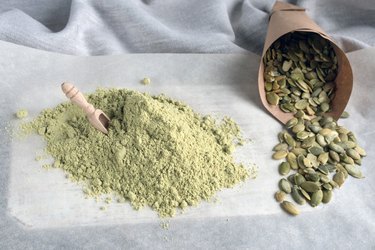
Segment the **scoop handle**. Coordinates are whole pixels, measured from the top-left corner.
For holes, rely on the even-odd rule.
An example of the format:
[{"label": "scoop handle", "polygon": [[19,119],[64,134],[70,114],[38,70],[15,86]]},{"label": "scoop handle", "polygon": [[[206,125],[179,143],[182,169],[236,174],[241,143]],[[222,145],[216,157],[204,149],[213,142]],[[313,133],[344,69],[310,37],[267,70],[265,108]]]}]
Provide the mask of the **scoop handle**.
[{"label": "scoop handle", "polygon": [[95,109],[92,104],[88,103],[84,96],[73,84],[64,82],[61,86],[62,90],[64,93],[72,102],[73,103],[80,107],[87,115],[89,115],[95,112]]}]

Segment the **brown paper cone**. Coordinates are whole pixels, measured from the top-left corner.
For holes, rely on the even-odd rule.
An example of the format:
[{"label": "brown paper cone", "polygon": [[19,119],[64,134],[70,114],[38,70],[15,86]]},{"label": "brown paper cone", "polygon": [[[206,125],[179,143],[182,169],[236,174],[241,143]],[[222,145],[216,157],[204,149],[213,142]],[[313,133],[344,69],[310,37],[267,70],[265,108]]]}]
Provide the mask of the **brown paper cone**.
[{"label": "brown paper cone", "polygon": [[269,104],[266,99],[265,90],[263,57],[270,46],[279,38],[287,33],[296,31],[317,33],[324,38],[330,41],[338,60],[338,69],[337,76],[335,80],[336,87],[335,96],[331,103],[332,111],[327,114],[338,120],[343,112],[349,100],[352,91],[353,79],[352,70],[349,62],[345,54],[337,45],[313,20],[309,18],[305,12],[305,9],[294,5],[277,1],[274,6],[270,15],[269,25],[261,59],[258,77],[258,84],[261,101],[266,109],[276,118],[284,124],[293,117],[293,113],[285,113],[280,109],[278,105],[274,106]]}]

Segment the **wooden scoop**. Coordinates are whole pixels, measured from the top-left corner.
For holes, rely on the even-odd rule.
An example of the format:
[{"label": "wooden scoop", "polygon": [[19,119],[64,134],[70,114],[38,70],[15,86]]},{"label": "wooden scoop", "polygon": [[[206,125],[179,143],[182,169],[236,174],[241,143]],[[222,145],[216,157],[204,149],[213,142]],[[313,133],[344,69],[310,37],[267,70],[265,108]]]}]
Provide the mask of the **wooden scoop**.
[{"label": "wooden scoop", "polygon": [[95,109],[92,104],[88,103],[84,96],[83,95],[73,84],[64,82],[61,86],[62,90],[67,97],[75,104],[81,108],[86,114],[89,121],[93,127],[94,127],[105,134],[108,134],[108,128],[110,119],[108,117],[103,111],[99,109]]}]

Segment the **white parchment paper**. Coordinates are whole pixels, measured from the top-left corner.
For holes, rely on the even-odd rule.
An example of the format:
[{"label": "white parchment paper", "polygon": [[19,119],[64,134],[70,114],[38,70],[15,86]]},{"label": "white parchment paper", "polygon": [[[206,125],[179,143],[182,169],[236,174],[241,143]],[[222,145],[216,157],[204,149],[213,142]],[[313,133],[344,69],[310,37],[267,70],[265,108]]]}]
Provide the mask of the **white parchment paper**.
[{"label": "white parchment paper", "polygon": [[[75,57],[44,52],[0,42],[0,89],[2,126],[16,122],[12,115],[19,108],[28,108],[31,117],[35,117],[44,108],[52,107],[66,100],[60,89],[61,81],[71,81],[84,92],[92,92],[98,87],[113,87],[133,89],[154,94],[162,93],[186,103],[202,114],[214,114],[218,117],[230,116],[239,124],[250,143],[236,152],[236,159],[247,164],[255,164],[258,168],[258,176],[232,189],[219,191],[216,202],[204,202],[196,207],[190,208],[169,221],[171,227],[166,231],[157,226],[160,222],[155,212],[147,208],[135,212],[128,204],[110,204],[105,212],[98,208],[104,204],[90,199],[85,199],[79,185],[66,179],[62,170],[57,169],[45,170],[34,158],[42,153],[44,142],[36,135],[22,140],[12,139],[2,133],[3,141],[1,159],[1,203],[3,225],[0,230],[9,240],[0,242],[0,246],[21,245],[26,241],[36,248],[49,246],[84,247],[112,246],[119,248],[152,246],[161,249],[165,247],[230,248],[257,248],[268,247],[283,248],[307,246],[313,242],[317,246],[349,247],[353,246],[374,247],[375,241],[371,236],[375,231],[375,214],[372,200],[375,193],[374,178],[371,163],[374,158],[374,93],[372,82],[375,77],[373,70],[375,66],[371,59],[375,54],[375,48],[348,54],[354,69],[355,82],[353,94],[347,109],[351,115],[350,119],[339,121],[355,132],[361,145],[368,151],[369,156],[364,159],[362,168],[366,178],[362,180],[349,179],[341,189],[335,192],[331,204],[312,209],[308,205],[301,207],[302,215],[297,218],[292,218],[283,213],[273,198],[279,177],[277,170],[278,162],[271,159],[271,149],[277,142],[277,135],[282,126],[264,110],[259,101],[256,81],[259,59],[258,55],[160,54],[138,54],[98,57]],[[147,86],[140,85],[140,80],[147,75],[153,82]],[[332,240],[333,235],[338,240],[350,234],[347,245]],[[118,233],[126,229],[131,230],[124,235]],[[67,235],[75,239],[66,241]]]}]

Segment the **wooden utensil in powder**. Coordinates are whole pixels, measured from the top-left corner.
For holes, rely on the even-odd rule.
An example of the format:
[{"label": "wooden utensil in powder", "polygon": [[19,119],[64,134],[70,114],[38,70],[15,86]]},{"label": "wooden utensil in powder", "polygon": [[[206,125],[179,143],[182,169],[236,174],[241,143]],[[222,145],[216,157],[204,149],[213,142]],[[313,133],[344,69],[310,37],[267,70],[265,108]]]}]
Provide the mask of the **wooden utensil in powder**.
[{"label": "wooden utensil in powder", "polygon": [[93,127],[94,127],[105,134],[108,134],[108,128],[110,120],[108,117],[102,110],[94,108],[92,104],[88,103],[84,96],[83,95],[73,84],[64,82],[61,86],[62,90],[67,97],[75,104],[81,108],[86,114],[89,121]]}]

